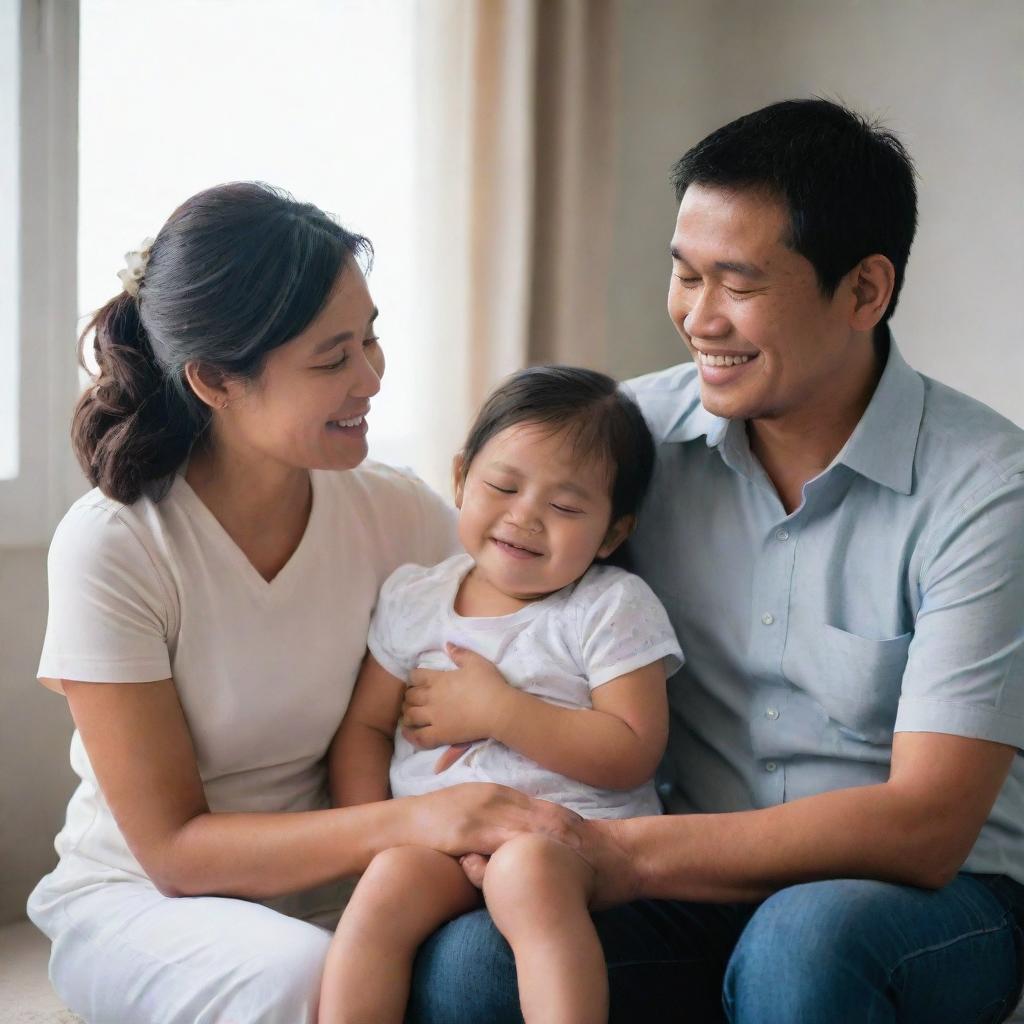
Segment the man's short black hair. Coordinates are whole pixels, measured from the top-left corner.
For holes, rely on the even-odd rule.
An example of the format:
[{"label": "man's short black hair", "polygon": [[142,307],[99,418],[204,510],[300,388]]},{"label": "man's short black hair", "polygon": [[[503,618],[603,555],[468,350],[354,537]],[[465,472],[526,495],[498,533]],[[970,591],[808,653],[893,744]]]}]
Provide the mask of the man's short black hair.
[{"label": "man's short black hair", "polygon": [[917,199],[913,164],[901,141],[891,132],[834,102],[818,98],[781,101],[739,118],[710,134],[686,153],[672,168],[672,182],[679,202],[690,185],[762,191],[783,202],[788,209],[791,230],[785,244],[808,259],[814,267],[822,293],[831,298],[842,278],[864,257],[877,253],[886,256],[895,266],[895,286],[883,322],[887,321],[896,307],[916,226]]}]

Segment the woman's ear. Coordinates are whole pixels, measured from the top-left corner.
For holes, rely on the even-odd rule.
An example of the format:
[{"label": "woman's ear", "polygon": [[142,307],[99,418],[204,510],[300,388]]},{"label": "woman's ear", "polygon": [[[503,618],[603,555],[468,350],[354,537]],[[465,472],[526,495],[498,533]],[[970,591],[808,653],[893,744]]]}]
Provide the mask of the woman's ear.
[{"label": "woman's ear", "polygon": [[598,558],[608,558],[628,537],[636,527],[637,520],[635,515],[624,515],[610,525],[602,544],[597,553]]},{"label": "woman's ear", "polygon": [[184,370],[186,381],[197,398],[212,409],[224,410],[239,394],[239,382],[230,380],[223,372],[207,364],[196,361],[190,361],[185,366]]},{"label": "woman's ear", "polygon": [[464,457],[462,452],[458,452],[453,459],[453,477],[454,501],[456,509],[461,509],[463,500],[464,482]]}]

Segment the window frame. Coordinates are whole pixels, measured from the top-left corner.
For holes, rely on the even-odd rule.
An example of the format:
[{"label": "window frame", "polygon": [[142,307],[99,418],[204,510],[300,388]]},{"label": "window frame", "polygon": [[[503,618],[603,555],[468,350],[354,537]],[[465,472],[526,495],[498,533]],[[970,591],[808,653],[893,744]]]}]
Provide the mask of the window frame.
[{"label": "window frame", "polygon": [[74,343],[77,318],[78,65],[79,0],[20,0],[19,43],[18,149],[16,178],[18,243],[16,293],[18,361],[18,476],[0,482],[0,547],[30,547],[47,544],[54,527],[69,503],[87,487],[73,457],[69,440],[70,420],[79,385]]}]

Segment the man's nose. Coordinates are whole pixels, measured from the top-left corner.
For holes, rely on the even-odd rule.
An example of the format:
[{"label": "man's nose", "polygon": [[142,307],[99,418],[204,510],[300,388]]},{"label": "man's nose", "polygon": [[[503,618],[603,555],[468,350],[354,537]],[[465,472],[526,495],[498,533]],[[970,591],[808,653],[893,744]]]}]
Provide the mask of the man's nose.
[{"label": "man's nose", "polygon": [[711,289],[704,288],[696,302],[684,318],[683,327],[689,337],[698,338],[720,338],[728,334],[730,327],[729,321],[720,311],[714,293]]}]

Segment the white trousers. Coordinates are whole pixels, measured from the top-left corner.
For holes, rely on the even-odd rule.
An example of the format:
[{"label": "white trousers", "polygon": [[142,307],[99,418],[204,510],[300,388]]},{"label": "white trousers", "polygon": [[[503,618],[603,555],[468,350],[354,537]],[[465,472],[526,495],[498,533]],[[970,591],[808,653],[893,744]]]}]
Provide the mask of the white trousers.
[{"label": "white trousers", "polygon": [[150,882],[114,870],[99,878],[94,864],[86,882],[73,856],[40,882],[28,901],[28,913],[33,922],[51,939],[50,979],[61,1000],[89,1024],[307,1024],[315,1023],[322,969],[332,934],[328,928],[283,914],[259,903],[221,897],[163,897]]}]

